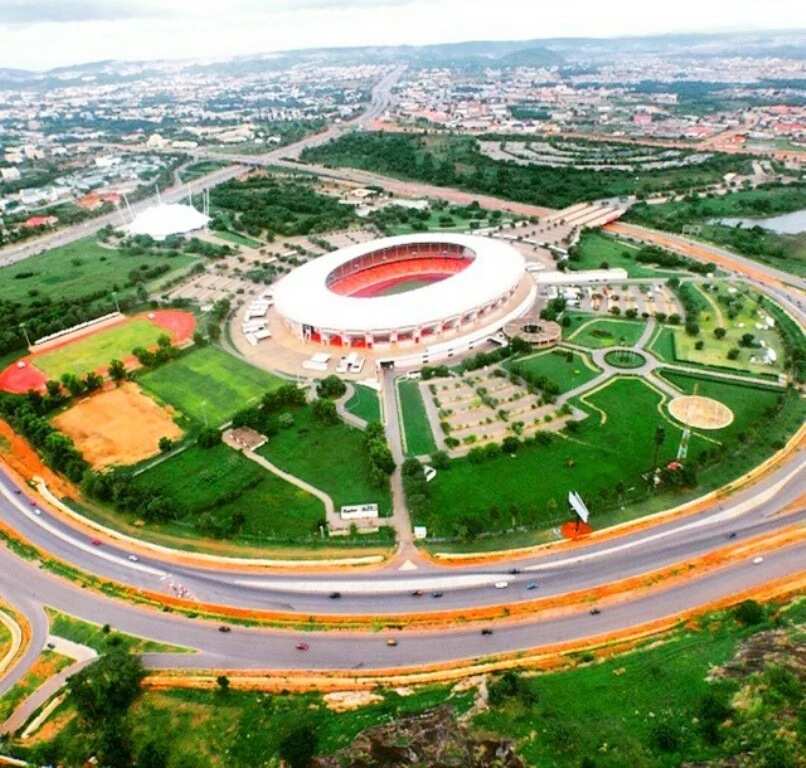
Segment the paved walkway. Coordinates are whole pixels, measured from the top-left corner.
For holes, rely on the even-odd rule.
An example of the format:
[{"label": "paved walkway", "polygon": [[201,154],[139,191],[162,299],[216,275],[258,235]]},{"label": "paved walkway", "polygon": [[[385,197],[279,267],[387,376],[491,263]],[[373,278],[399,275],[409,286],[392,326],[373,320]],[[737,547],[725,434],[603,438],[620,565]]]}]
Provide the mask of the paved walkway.
[{"label": "paved walkway", "polygon": [[344,395],[335,401],[337,412],[340,417],[345,423],[362,430],[367,429],[367,421],[348,411],[346,407],[347,402],[355,395],[355,387],[351,382],[345,381],[346,391]]},{"label": "paved walkway", "polygon": [[22,631],[15,619],[4,611],[0,610],[0,621],[9,631],[11,638],[10,646],[8,651],[0,661],[0,678],[9,667],[19,651],[22,644]]}]

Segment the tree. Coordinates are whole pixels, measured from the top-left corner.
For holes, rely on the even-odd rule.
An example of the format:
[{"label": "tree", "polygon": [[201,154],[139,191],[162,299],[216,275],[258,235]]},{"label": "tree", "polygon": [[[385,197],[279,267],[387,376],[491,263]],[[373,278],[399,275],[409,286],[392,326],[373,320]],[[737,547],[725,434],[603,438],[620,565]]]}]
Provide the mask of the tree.
[{"label": "tree", "polygon": [[126,378],[126,368],[122,361],[114,359],[110,362],[109,369],[109,374],[113,381],[118,384]]},{"label": "tree", "polygon": [[314,401],[312,408],[312,412],[315,418],[319,421],[326,424],[336,424],[339,420],[335,404],[330,400],[319,398]]},{"label": "tree", "polygon": [[172,440],[166,436],[162,436],[159,440],[158,446],[161,453],[167,453],[171,451],[174,445],[173,440]]},{"label": "tree", "polygon": [[308,768],[316,752],[317,740],[315,730],[308,724],[298,726],[283,738],[279,746],[279,756],[292,768]]},{"label": "tree", "polygon": [[230,687],[230,683],[229,678],[225,675],[219,675],[216,680],[218,687],[220,692],[224,694],[228,692]]},{"label": "tree", "polygon": [[345,383],[335,375],[330,375],[320,381],[317,386],[317,393],[320,398],[337,399],[343,396],[346,392],[347,387]]},{"label": "tree", "polygon": [[653,467],[658,467],[659,453],[661,448],[665,440],[665,429],[659,425],[656,428],[653,439],[654,443],[654,452]]},{"label": "tree", "polygon": [[110,719],[123,716],[138,694],[144,671],[141,660],[122,647],[118,647],[99,658],[96,662],[70,677],[67,683],[68,694],[81,720],[90,727],[100,726]]},{"label": "tree", "polygon": [[137,768],[165,768],[168,764],[169,752],[165,745],[152,740],[146,743],[140,750],[137,757]]},{"label": "tree", "polygon": [[219,430],[209,426],[201,431],[197,440],[198,445],[203,448],[209,449],[221,443],[221,434]]},{"label": "tree", "polygon": [[100,375],[93,371],[87,373],[84,380],[84,386],[87,392],[92,392],[101,388],[103,384],[103,379]]},{"label": "tree", "polygon": [[723,340],[727,332],[725,328],[721,327],[718,327],[713,330],[714,336],[719,340]]}]

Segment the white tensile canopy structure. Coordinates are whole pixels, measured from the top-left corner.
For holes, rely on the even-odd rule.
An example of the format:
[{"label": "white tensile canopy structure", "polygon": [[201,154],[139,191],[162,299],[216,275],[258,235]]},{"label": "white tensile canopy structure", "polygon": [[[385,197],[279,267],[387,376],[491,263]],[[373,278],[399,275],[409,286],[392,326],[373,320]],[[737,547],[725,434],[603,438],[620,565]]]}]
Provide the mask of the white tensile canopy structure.
[{"label": "white tensile canopy structure", "polygon": [[136,235],[148,235],[156,240],[162,240],[171,235],[182,234],[202,229],[208,224],[209,218],[188,204],[167,204],[159,203],[138,214],[126,228],[129,234]]}]

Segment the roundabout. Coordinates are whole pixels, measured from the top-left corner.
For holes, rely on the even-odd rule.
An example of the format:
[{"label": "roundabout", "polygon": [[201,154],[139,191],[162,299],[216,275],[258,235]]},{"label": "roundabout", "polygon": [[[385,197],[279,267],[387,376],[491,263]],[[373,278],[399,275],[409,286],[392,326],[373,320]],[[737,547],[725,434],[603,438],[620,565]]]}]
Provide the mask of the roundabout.
[{"label": "roundabout", "polygon": [[643,367],[647,362],[647,358],[642,354],[630,349],[621,349],[609,351],[603,356],[606,363],[616,368],[625,369],[635,369]]}]

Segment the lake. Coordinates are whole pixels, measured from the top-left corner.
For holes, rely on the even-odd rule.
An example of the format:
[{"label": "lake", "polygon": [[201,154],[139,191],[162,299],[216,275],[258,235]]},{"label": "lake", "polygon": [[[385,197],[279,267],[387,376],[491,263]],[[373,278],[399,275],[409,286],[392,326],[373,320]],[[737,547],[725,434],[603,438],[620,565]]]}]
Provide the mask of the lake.
[{"label": "lake", "polygon": [[806,208],[801,210],[765,218],[723,218],[714,220],[714,223],[730,226],[739,225],[746,228],[759,226],[779,234],[798,234],[806,232]]}]

